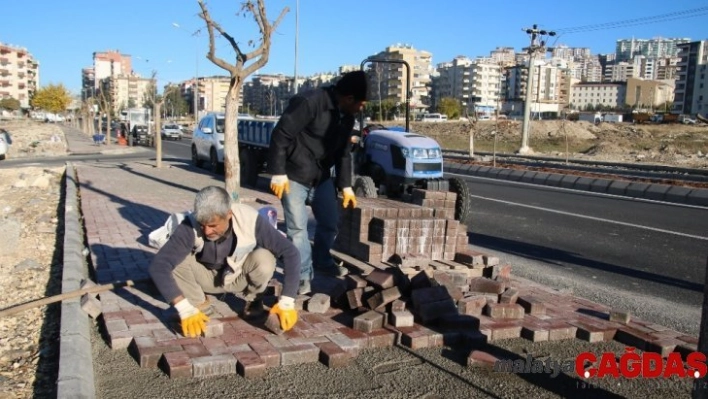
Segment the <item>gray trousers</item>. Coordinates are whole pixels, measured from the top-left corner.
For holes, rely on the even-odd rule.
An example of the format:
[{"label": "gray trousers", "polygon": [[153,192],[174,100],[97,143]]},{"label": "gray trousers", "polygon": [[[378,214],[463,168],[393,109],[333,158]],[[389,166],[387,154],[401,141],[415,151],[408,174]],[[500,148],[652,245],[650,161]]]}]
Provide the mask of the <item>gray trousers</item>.
[{"label": "gray trousers", "polygon": [[198,263],[194,255],[190,255],[173,270],[173,275],[179,288],[192,305],[196,306],[206,301],[206,294],[216,294],[227,293],[242,294],[246,300],[252,300],[258,294],[264,292],[275,271],[276,260],[271,252],[262,248],[257,248],[246,257],[242,269],[242,273],[230,284],[226,286],[218,286],[219,272],[214,270],[210,270]]}]

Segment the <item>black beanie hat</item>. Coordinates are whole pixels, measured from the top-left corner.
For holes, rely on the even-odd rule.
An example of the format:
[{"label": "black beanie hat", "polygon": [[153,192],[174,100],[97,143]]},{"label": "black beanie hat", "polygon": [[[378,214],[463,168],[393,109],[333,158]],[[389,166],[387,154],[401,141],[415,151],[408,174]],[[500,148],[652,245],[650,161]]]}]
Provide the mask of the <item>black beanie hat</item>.
[{"label": "black beanie hat", "polygon": [[335,87],[338,93],[345,96],[352,95],[358,101],[364,101],[367,99],[368,87],[368,79],[366,73],[362,69],[344,74],[336,84]]}]

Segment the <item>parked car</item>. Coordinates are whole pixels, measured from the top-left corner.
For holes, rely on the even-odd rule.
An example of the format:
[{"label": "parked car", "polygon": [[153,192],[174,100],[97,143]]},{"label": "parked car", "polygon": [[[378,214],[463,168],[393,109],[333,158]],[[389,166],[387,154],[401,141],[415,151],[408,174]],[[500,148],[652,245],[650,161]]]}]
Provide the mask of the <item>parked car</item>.
[{"label": "parked car", "polygon": [[192,163],[196,166],[200,166],[204,160],[209,161],[210,170],[215,173],[221,172],[223,165],[225,118],[224,113],[207,113],[199,122],[192,135],[191,152]]},{"label": "parked car", "polygon": [[12,143],[11,140],[10,135],[6,130],[2,129],[0,129],[0,160],[5,160],[6,156],[9,151],[9,147]]},{"label": "parked car", "polygon": [[182,140],[183,133],[179,125],[175,124],[167,124],[162,127],[161,131],[161,135],[162,139],[167,139]]}]

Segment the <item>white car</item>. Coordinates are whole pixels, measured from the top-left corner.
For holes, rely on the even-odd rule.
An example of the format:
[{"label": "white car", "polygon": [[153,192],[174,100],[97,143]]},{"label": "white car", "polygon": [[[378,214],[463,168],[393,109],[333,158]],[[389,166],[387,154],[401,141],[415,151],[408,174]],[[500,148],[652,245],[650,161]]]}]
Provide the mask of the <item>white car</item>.
[{"label": "white car", "polygon": [[9,151],[9,147],[11,143],[11,141],[9,133],[3,129],[0,129],[0,160],[5,160],[6,156]]},{"label": "white car", "polygon": [[192,163],[196,166],[201,166],[203,161],[208,161],[210,170],[215,173],[220,173],[223,167],[224,157],[224,136],[225,124],[224,113],[207,113],[199,122],[192,135],[191,154]]},{"label": "white car", "polygon": [[162,139],[168,139],[182,140],[183,133],[179,125],[175,124],[167,124],[162,127],[161,131],[161,135]]}]

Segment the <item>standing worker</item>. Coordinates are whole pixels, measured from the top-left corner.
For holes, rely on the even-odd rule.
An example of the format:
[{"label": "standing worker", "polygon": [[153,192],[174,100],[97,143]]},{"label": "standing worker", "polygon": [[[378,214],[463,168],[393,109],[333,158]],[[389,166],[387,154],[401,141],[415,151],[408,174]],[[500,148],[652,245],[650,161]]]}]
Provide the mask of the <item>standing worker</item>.
[{"label": "standing worker", "polygon": [[[337,188],[341,189],[343,194],[342,207],[356,207],[356,200],[352,187],[352,162],[349,147],[356,114],[362,110],[366,102],[369,81],[364,71],[354,71],[343,75],[335,85],[298,94],[292,98],[272,132],[268,161],[268,171],[272,176],[270,187],[274,194],[282,201],[288,236],[299,250],[301,261],[299,294],[310,293],[313,269],[320,273],[332,276],[345,276],[348,270],[335,262],[330,253],[337,234],[338,212]],[[307,205],[311,205],[316,222],[313,250],[310,245],[307,228],[308,216]],[[334,166],[336,177],[330,174]]]}]

